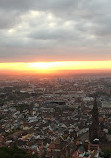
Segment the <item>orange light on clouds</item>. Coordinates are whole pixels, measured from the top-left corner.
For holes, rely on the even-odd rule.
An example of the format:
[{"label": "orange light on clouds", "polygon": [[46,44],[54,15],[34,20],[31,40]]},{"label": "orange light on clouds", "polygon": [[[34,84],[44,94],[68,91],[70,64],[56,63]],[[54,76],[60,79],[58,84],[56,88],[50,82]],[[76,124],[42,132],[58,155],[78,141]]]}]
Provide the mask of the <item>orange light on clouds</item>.
[{"label": "orange light on clouds", "polygon": [[50,73],[55,72],[61,70],[111,70],[111,60],[107,60],[109,61],[69,61],[53,62],[45,62],[29,63],[25,63],[21,62],[11,63],[0,63],[0,70],[4,70],[19,71],[27,71],[41,73]]}]

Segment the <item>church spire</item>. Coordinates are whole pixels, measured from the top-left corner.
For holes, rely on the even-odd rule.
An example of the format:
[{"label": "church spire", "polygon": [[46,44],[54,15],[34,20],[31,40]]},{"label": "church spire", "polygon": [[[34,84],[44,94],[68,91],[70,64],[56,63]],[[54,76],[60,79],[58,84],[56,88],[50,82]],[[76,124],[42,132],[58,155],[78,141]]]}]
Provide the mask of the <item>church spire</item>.
[{"label": "church spire", "polygon": [[92,123],[93,125],[98,127],[99,123],[99,117],[98,119],[99,115],[97,102],[97,98],[95,96],[94,101],[94,103],[92,111]]},{"label": "church spire", "polygon": [[97,99],[95,96],[94,101],[94,103],[92,111],[92,123],[90,127],[89,128],[89,138],[91,143],[95,143],[94,139],[95,141],[95,139],[99,139],[100,142],[107,141],[106,135],[104,131],[102,130],[100,125],[99,122],[99,115],[98,108]]},{"label": "church spire", "polygon": [[98,120],[99,115],[98,110],[97,100],[95,96],[94,101],[92,112],[92,124],[89,130],[89,137],[91,142],[93,142],[94,139],[98,139],[99,135],[98,137],[99,122],[99,118]]}]

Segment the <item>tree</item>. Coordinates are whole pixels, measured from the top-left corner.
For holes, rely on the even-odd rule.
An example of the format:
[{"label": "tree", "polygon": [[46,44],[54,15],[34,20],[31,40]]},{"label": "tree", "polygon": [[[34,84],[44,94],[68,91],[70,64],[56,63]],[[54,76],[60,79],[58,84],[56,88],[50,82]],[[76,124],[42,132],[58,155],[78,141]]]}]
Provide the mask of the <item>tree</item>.
[{"label": "tree", "polygon": [[28,154],[23,150],[22,150],[17,147],[10,148],[6,147],[1,147],[0,150],[0,158],[38,158],[37,154],[34,155]]},{"label": "tree", "polygon": [[104,158],[109,158],[111,155],[111,148],[106,148],[104,151]]}]

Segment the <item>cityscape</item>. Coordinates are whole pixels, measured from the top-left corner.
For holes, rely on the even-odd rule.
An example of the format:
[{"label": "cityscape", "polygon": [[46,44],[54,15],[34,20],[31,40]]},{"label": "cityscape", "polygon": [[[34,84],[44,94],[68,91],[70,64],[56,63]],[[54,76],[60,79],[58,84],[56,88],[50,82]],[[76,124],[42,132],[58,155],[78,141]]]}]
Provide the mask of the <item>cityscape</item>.
[{"label": "cityscape", "polygon": [[13,79],[7,80],[2,78],[0,81],[0,147],[12,147],[16,146],[30,154],[36,154],[40,157],[52,158],[59,158],[93,157],[104,157],[111,145],[111,79],[110,75],[92,75],[88,74],[86,75],[79,75],[67,77],[67,76],[62,77],[44,78],[33,77],[32,79],[25,77],[21,79]]},{"label": "cityscape", "polygon": [[111,158],[111,0],[0,0],[0,158]]}]

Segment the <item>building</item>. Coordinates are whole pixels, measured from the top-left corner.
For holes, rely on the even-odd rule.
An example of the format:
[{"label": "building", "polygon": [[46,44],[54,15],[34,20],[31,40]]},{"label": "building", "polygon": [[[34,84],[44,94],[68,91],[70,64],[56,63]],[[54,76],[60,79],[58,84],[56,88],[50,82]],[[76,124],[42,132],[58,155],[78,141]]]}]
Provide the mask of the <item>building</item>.
[{"label": "building", "polygon": [[106,135],[102,128],[102,127],[99,122],[99,116],[98,107],[97,100],[95,97],[94,101],[94,105],[92,111],[92,123],[90,127],[89,128],[89,138],[90,142],[94,144],[95,143],[97,143],[97,141],[103,142],[107,140],[106,137]]}]

